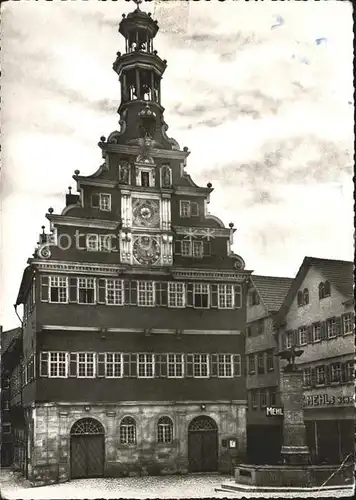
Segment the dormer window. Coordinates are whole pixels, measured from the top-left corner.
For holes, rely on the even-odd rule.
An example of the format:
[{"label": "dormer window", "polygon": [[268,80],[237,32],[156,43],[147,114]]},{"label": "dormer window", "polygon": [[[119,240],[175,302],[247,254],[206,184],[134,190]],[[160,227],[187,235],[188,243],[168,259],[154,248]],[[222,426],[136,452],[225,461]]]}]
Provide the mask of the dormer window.
[{"label": "dormer window", "polygon": [[199,240],[194,240],[184,239],[182,240],[177,240],[175,244],[175,251],[176,255],[181,255],[185,257],[202,258],[206,256],[211,254],[210,242]]},{"label": "dormer window", "polygon": [[182,218],[186,218],[199,216],[199,207],[198,203],[189,201],[187,200],[181,200],[180,203],[180,215]]},{"label": "dormer window", "polygon": [[96,208],[102,211],[111,211],[111,196],[110,194],[102,193],[96,193],[91,195],[91,206],[92,208]]}]

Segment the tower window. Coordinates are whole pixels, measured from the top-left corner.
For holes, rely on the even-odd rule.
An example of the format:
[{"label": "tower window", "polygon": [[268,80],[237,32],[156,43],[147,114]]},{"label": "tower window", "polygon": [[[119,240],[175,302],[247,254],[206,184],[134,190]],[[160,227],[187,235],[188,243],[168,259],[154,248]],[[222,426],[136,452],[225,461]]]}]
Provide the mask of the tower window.
[{"label": "tower window", "polygon": [[149,172],[141,172],[141,186],[145,187],[149,187],[150,184],[149,179]]}]

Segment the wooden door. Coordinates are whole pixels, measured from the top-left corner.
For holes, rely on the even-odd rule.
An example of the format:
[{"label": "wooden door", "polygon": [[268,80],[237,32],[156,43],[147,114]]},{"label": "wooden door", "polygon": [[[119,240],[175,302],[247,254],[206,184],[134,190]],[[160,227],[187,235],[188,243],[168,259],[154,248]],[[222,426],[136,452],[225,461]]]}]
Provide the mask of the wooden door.
[{"label": "wooden door", "polygon": [[72,436],[71,441],[71,478],[82,478],[99,477],[103,475],[104,457],[104,439],[103,435],[85,435],[81,436]]},{"label": "wooden door", "polygon": [[189,472],[212,472],[217,470],[218,466],[218,434],[217,427],[214,421],[208,417],[199,417],[194,419],[188,429],[188,454]]}]

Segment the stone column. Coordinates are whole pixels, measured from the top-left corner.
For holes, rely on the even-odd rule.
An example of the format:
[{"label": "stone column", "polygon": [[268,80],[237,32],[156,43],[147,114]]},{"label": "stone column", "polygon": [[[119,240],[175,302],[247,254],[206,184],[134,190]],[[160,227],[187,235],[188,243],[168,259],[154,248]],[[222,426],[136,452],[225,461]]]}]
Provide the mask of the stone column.
[{"label": "stone column", "polygon": [[300,465],[310,463],[310,452],[306,442],[306,430],[303,417],[302,397],[303,393],[303,379],[301,371],[281,371],[280,384],[281,399],[284,410],[283,435],[283,443],[281,453],[284,463],[290,465]]}]

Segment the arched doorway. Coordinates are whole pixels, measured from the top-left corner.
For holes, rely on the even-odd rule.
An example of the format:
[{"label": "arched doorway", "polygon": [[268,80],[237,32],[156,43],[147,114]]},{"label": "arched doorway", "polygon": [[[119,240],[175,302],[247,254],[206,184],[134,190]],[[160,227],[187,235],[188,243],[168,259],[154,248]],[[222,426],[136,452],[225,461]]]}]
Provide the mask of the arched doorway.
[{"label": "arched doorway", "polygon": [[99,477],[103,475],[104,469],[104,431],[103,427],[98,421],[91,418],[84,418],[76,422],[73,426],[70,433],[71,468],[71,478],[80,478]]},{"label": "arched doorway", "polygon": [[212,472],[217,470],[218,466],[218,430],[216,422],[212,418],[205,416],[201,416],[193,419],[190,424],[188,430],[188,452],[189,472]]}]

